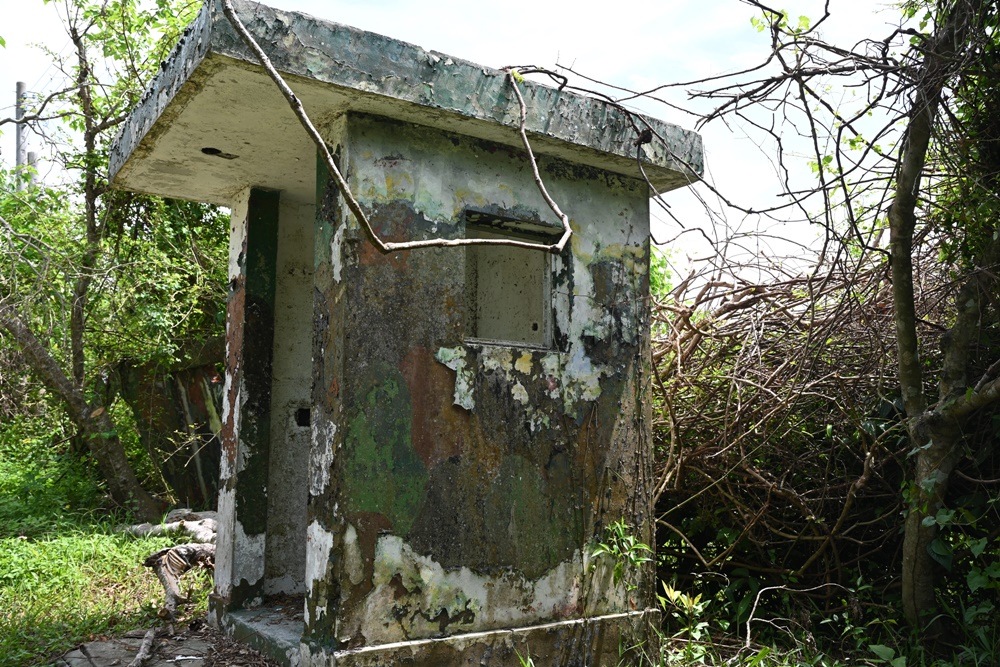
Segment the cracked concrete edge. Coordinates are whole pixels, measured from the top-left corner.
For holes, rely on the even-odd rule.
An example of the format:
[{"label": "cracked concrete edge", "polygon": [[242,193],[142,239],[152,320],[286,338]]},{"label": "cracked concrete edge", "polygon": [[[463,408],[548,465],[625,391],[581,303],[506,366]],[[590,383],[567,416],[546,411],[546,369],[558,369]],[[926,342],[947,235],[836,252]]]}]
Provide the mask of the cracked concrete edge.
[{"label": "cracked concrete edge", "polygon": [[[408,106],[415,106],[468,123],[517,127],[518,106],[503,72],[391,38],[295,12],[287,12],[243,0],[235,0],[236,9],[278,69],[284,73]],[[133,155],[146,150],[195,93],[205,77],[196,71],[205,59],[216,54],[244,62],[249,67],[260,70],[217,4],[207,3],[170,56],[113,143],[110,158],[111,180]],[[528,107],[527,130],[538,141],[537,152],[563,153],[567,144],[603,155],[607,170],[636,175],[634,133],[625,113],[603,101],[525,80],[522,92]],[[655,141],[642,147],[645,167],[651,181],[662,191],[687,185],[704,175],[702,139],[699,134],[650,117],[640,116],[667,144]]]}]

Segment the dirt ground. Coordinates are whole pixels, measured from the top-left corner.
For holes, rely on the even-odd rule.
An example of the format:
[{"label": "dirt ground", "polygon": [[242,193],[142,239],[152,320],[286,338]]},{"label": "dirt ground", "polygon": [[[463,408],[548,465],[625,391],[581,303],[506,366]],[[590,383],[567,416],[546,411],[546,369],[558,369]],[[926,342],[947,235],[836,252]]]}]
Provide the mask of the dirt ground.
[{"label": "dirt ground", "polygon": [[[158,635],[155,644],[156,648],[151,658],[142,667],[279,667],[276,663],[241,644],[232,641],[226,635],[211,627],[200,618],[176,629],[174,636]],[[132,631],[119,638],[90,642],[77,647],[56,659],[52,664],[57,667],[127,667],[135,658],[146,631]]]}]

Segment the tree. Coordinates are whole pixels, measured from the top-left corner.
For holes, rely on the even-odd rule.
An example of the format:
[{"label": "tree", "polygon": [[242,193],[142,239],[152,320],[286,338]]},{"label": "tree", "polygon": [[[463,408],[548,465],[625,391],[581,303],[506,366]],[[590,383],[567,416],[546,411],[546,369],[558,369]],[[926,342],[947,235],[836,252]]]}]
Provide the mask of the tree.
[{"label": "tree", "polygon": [[[771,52],[765,63],[728,77],[695,96],[722,102],[701,121],[748,116],[747,108],[775,108],[790,128],[800,121],[811,146],[815,184],[807,189],[795,184],[780,153],[776,158],[785,170],[785,191],[793,206],[808,212],[819,206],[820,212],[810,218],[826,230],[823,263],[857,271],[872,257],[883,257],[890,283],[896,338],[896,366],[914,468],[904,493],[907,506],[902,568],[902,603],[907,620],[916,628],[930,623],[935,605],[933,546],[950,477],[963,455],[964,428],[975,413],[1000,399],[1000,349],[985,338],[997,323],[997,289],[996,164],[980,161],[970,174],[971,157],[995,156],[997,136],[981,129],[990,115],[986,92],[995,89],[998,15],[995,3],[971,0],[908,3],[903,9],[920,27],[901,27],[882,41],[867,40],[851,48],[825,43],[818,32],[829,13],[816,24],[789,22],[787,15],[753,0],[747,1],[763,13],[758,26],[771,34]],[[933,313],[935,323],[922,319],[914,280],[936,278],[918,273],[915,257],[961,247],[962,255],[952,254],[938,285],[951,295],[953,307]],[[858,86],[866,94],[858,109],[838,108],[823,91],[836,79]],[[782,149],[781,122],[756,127]],[[984,206],[954,208],[970,189]],[[926,381],[932,373],[938,377],[936,399]],[[867,118],[875,113],[884,121],[873,129]],[[927,353],[934,340],[940,342],[940,356]],[[887,227],[888,245],[881,241]]]},{"label": "tree", "polygon": [[[662,102],[664,91],[687,89],[693,102],[711,104],[707,112],[692,111],[699,123],[738,122],[764,146],[770,146],[786,203],[755,211],[726,202],[747,215],[786,219],[794,212],[822,228],[825,240],[801,292],[786,295],[781,285],[755,284],[755,277],[772,271],[764,257],[757,266],[736,266],[726,254],[739,239],[717,232],[715,267],[705,273],[697,300],[711,319],[762,300],[807,298],[794,312],[792,327],[809,333],[787,359],[814,364],[836,338],[828,338],[831,323],[849,326],[852,312],[876,318],[882,306],[866,300],[887,298],[896,340],[891,355],[909,445],[905,460],[912,466],[902,492],[906,508],[900,573],[903,612],[911,625],[939,634],[943,627],[935,613],[935,569],[956,547],[939,532],[952,516],[946,495],[956,466],[965,465],[975,481],[976,445],[991,446],[990,414],[1000,397],[1000,346],[997,342],[1000,245],[997,218],[1000,131],[996,122],[999,36],[997,4],[979,0],[912,0],[903,5],[900,26],[881,39],[866,39],[854,45],[831,44],[821,37],[830,6],[815,24],[805,17],[796,19],[757,0],[743,0],[761,13],[753,25],[770,36],[770,50],[762,61],[736,73],[638,91],[617,89],[614,103],[641,96]],[[675,328],[676,359],[685,361],[712,327]],[[810,171],[788,153],[790,146],[808,147]],[[809,374],[793,373],[787,379],[805,391]],[[748,344],[760,345],[761,336],[745,324]],[[671,317],[691,318],[694,313],[682,304]],[[871,470],[867,464],[854,483],[865,483]],[[850,280],[842,290],[831,289],[846,276]],[[840,305],[831,310],[830,297],[835,293]]]},{"label": "tree", "polygon": [[[38,101],[33,112],[21,120],[45,137],[44,121],[61,118],[78,144],[59,145],[57,154],[67,172],[79,175],[74,184],[57,190],[41,188],[18,194],[6,182],[0,207],[6,271],[0,278],[0,330],[20,349],[20,357],[59,400],[98,465],[114,500],[145,518],[158,517],[161,505],[140,483],[129,464],[110,411],[108,348],[126,356],[143,346],[122,345],[133,340],[141,327],[156,327],[149,304],[136,303],[134,290],[155,285],[142,271],[160,261],[158,305],[173,308],[175,313],[200,313],[190,319],[191,328],[204,324],[197,302],[205,297],[204,288],[192,290],[193,297],[177,298],[189,286],[169,284],[197,272],[207,273],[188,230],[215,222],[215,213],[202,206],[165,203],[107,189],[107,147],[114,131],[140,99],[145,86],[197,8],[196,3],[176,4],[162,0],[151,6],[128,0],[101,1],[80,0],[66,4],[66,27],[73,50],[71,58],[55,60],[69,82],[66,88]],[[195,271],[171,270],[166,252],[156,244],[191,241],[181,252],[193,256]],[[127,256],[141,238],[147,243],[141,257]],[[159,323],[158,336],[177,322],[167,318]],[[164,350],[155,346],[148,358]],[[218,247],[217,234],[208,245]]]}]

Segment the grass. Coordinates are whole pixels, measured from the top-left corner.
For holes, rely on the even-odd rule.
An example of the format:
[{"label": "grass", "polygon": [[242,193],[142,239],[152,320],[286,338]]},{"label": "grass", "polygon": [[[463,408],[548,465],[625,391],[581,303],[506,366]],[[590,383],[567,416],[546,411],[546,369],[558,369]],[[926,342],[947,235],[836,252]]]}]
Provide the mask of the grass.
[{"label": "grass", "polygon": [[163,594],[155,575],[140,563],[149,553],[170,545],[170,540],[162,538],[138,539],[114,533],[108,525],[82,526],[66,534],[49,536],[38,540],[9,536],[0,540],[0,666],[40,664],[84,641],[158,623],[155,613],[162,601]]},{"label": "grass", "polygon": [[[145,556],[176,543],[171,537],[137,538],[117,532],[116,525],[130,521],[128,517],[111,513],[104,505],[106,496],[88,465],[62,445],[57,435],[33,436],[29,423],[0,427],[0,667],[24,667],[49,663],[53,658],[86,641],[159,624],[156,614],[163,602],[163,591],[154,573],[141,565]],[[202,602],[195,612],[204,610],[211,583],[208,574],[187,574],[183,584],[197,589],[193,598]]]}]

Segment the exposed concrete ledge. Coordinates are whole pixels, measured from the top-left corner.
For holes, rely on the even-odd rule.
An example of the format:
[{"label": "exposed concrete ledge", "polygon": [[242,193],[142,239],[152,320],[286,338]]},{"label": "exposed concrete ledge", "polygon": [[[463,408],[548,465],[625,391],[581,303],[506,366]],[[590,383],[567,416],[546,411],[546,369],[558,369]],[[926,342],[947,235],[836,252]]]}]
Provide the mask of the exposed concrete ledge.
[{"label": "exposed concrete ledge", "polygon": [[222,614],[222,629],[234,639],[248,645],[279,663],[288,667],[297,667],[300,663],[300,642],[303,630],[301,611],[297,618],[281,610],[264,607],[259,609],[243,610]]},{"label": "exposed concrete ledge", "polygon": [[[244,46],[218,6],[212,1],[199,13],[111,147],[110,172],[115,186],[142,192],[219,203],[249,185],[294,192],[301,187],[303,199],[315,183],[313,177],[288,177],[288,172],[313,172],[314,152],[283,98]],[[243,0],[235,0],[237,11],[320,125],[349,110],[377,114],[518,147],[518,105],[504,73],[380,35]],[[638,178],[634,133],[625,113],[599,100],[527,81],[522,85],[528,110],[527,126],[536,152]],[[700,135],[652,118],[645,119],[664,140],[642,146],[646,173],[661,192],[688,184],[704,173]],[[217,153],[202,154],[202,148],[216,149]]]},{"label": "exposed concrete ledge", "polygon": [[283,611],[261,608],[227,613],[222,616],[222,626],[231,636],[288,667],[383,667],[389,665],[448,667],[475,665],[482,667],[521,667],[520,657],[533,659],[537,665],[592,667],[632,663],[637,656],[628,651],[641,642],[646,653],[656,649],[648,640],[651,635],[648,628],[659,626],[660,612],[654,609],[543,624],[506,630],[460,634],[447,637],[394,643],[352,650],[328,651],[300,642],[303,624]]},{"label": "exposed concrete ledge", "polygon": [[[331,655],[320,651],[309,656],[309,647],[303,643],[300,666],[305,667],[381,667],[388,665],[451,667],[474,665],[481,667],[520,667],[522,658],[531,657],[537,665],[596,667],[607,665],[632,664],[635,656],[628,653],[627,648],[648,635],[649,623],[659,623],[659,611],[645,610],[504,630],[463,634],[443,638],[410,641],[336,652]],[[623,632],[627,627],[634,634],[634,638],[624,639]]]}]

